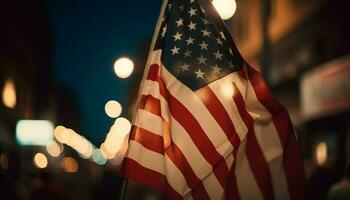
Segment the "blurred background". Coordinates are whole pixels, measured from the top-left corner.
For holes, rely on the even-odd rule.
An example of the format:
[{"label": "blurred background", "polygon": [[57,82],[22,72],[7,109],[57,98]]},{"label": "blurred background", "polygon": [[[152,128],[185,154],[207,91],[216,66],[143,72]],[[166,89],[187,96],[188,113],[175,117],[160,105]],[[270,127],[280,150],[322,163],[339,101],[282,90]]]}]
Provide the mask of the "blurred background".
[{"label": "blurred background", "polygon": [[[130,126],[131,117],[150,44],[162,1],[70,0],[0,0],[0,7],[0,199],[119,199],[123,179],[119,175],[119,168]],[[213,0],[231,32],[239,49],[248,62],[262,72],[273,93],[288,110],[299,137],[303,153],[306,178],[307,199],[326,199],[330,192],[345,180],[350,155],[350,74],[349,11],[345,0]],[[130,181],[126,193],[126,199],[162,199],[161,194]]]}]

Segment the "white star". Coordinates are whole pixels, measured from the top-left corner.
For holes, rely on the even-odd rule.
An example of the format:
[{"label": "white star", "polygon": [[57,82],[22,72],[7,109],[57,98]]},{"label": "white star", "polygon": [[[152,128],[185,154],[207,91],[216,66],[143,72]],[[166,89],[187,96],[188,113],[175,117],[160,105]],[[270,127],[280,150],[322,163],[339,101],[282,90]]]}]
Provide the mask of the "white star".
[{"label": "white star", "polygon": [[182,71],[188,71],[189,69],[189,65],[185,63],[181,66],[180,67]]},{"label": "white star", "polygon": [[184,9],[184,5],[180,5],[182,6],[179,6],[180,11],[183,11]]},{"label": "white star", "polygon": [[177,25],[177,27],[179,27],[183,25],[183,19],[182,18],[178,18],[180,19],[176,21]]},{"label": "white star", "polygon": [[199,68],[198,70],[193,73],[195,73],[197,78],[205,79],[204,78],[204,74],[206,73],[202,72]]},{"label": "white star", "polygon": [[203,18],[202,20],[204,24],[209,24],[209,21],[207,19]]},{"label": "white star", "polygon": [[187,44],[188,45],[193,44],[193,43],[195,39],[194,39],[190,37],[186,40]]},{"label": "white star", "polygon": [[223,39],[226,40],[226,38],[223,31],[221,31],[220,34]]},{"label": "white star", "polygon": [[221,39],[218,37],[216,39],[218,45],[222,45],[223,44]]},{"label": "white star", "polygon": [[207,59],[205,58],[201,55],[198,59],[197,57],[197,59],[200,65],[201,64],[205,64],[205,63]]},{"label": "white star", "polygon": [[201,50],[204,49],[208,50],[208,44],[206,44],[204,41],[198,45],[201,46]]},{"label": "white star", "polygon": [[193,23],[192,20],[188,26],[190,30],[196,30],[196,23]]},{"label": "white star", "polygon": [[200,8],[203,13],[206,14],[205,9],[201,6]]},{"label": "white star", "polygon": [[235,67],[230,61],[229,64],[229,68],[232,69]]},{"label": "white star", "polygon": [[164,37],[165,37],[165,35],[167,31],[167,25],[165,25],[162,30],[161,36]]},{"label": "white star", "polygon": [[173,35],[175,41],[180,40],[181,40],[182,33],[181,35],[178,31],[175,35]]},{"label": "white star", "polygon": [[195,15],[196,15],[196,13],[197,9],[193,9],[192,6],[190,10],[188,13],[189,13],[191,17]]},{"label": "white star", "polygon": [[168,7],[169,10],[171,10],[172,6],[172,4],[169,4]]},{"label": "white star", "polygon": [[172,55],[179,54],[179,52],[180,48],[177,48],[175,45],[173,49],[171,49],[172,53]]},{"label": "white star", "polygon": [[203,33],[203,37],[207,36],[210,37],[210,32],[206,29],[201,31]]},{"label": "white star", "polygon": [[223,70],[219,67],[218,66],[216,63],[215,65],[211,67],[213,70],[213,74],[221,74],[221,72],[219,71]]},{"label": "white star", "polygon": [[223,60],[222,59],[223,54],[221,54],[218,49],[217,52],[213,53],[215,55],[215,59]]},{"label": "white star", "polygon": [[187,57],[191,57],[191,53],[193,53],[187,49],[184,53],[185,59]]}]

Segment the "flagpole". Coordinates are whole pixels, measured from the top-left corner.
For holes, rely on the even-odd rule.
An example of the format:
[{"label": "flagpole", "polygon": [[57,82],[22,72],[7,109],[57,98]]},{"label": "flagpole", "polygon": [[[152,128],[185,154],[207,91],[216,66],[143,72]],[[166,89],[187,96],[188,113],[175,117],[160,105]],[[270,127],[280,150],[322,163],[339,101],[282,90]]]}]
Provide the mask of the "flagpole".
[{"label": "flagpole", "polygon": [[122,188],[119,200],[124,200],[127,186],[128,182],[128,179],[126,178],[125,177],[122,184]]},{"label": "flagpole", "polygon": [[156,41],[157,40],[159,31],[161,27],[163,17],[166,7],[168,0],[163,0],[163,2],[161,8],[161,9],[157,22],[154,32],[151,45],[150,46],[150,47],[147,60],[141,81],[138,95],[134,110],[133,115],[132,123],[134,123],[135,117],[138,109],[137,104],[138,106],[141,98],[141,89],[143,88],[144,82],[146,79],[146,74],[148,74],[150,61],[151,63],[150,56],[151,54],[154,49]]},{"label": "flagpole", "polygon": [[[147,60],[143,74],[143,78],[141,80],[139,91],[133,114],[132,124],[134,124],[135,117],[134,116],[137,111],[140,100],[141,89],[142,90],[145,78],[146,75],[149,70],[150,56],[150,55],[153,50],[155,46],[156,40],[157,40],[159,31],[161,27],[163,17],[166,7],[168,0],[163,0],[160,13],[158,17],[158,18],[153,36],[151,45],[149,51]],[[122,189],[120,195],[120,200],[124,200],[128,182],[128,178],[124,178],[122,185]]]}]

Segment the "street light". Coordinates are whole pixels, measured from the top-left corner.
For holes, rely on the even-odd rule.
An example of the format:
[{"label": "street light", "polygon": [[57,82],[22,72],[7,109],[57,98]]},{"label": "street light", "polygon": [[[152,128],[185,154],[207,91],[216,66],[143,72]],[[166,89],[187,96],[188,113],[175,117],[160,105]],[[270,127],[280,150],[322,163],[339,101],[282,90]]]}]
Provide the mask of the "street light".
[{"label": "street light", "polygon": [[223,20],[227,20],[231,18],[234,14],[236,10],[236,4],[235,0],[213,0],[212,2],[213,4],[220,16]]}]

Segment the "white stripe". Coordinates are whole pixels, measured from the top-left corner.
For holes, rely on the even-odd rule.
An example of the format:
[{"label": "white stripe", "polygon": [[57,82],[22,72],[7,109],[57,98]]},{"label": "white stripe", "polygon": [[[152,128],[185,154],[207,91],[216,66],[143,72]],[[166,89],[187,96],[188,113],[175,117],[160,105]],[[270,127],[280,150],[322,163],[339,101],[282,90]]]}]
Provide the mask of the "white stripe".
[{"label": "white stripe", "polygon": [[[203,184],[205,189],[207,192],[209,197],[214,200],[219,199],[223,199],[225,192],[222,186],[218,182],[216,183],[217,179],[214,173],[215,172],[211,172],[203,181]],[[215,184],[213,184],[214,182]]]},{"label": "white stripe", "polygon": [[[233,86],[234,78],[234,74],[229,74],[223,78],[216,81],[210,84],[209,85],[209,86],[222,104],[230,117],[233,124],[235,128],[237,133],[241,140],[246,136],[247,130],[247,129],[238,111],[236,104],[234,103],[233,96],[230,95],[232,94],[227,94],[226,88],[232,89],[233,95],[235,91],[234,90],[234,84]],[[239,81],[241,80],[235,79],[235,81]]]},{"label": "white stripe", "polygon": [[167,179],[170,186],[174,188],[174,190],[183,196],[184,196],[192,190],[187,186],[186,178],[185,180],[185,178],[181,172],[177,167],[167,155],[165,155],[165,174]]},{"label": "white stripe", "polygon": [[203,185],[211,199],[218,199],[217,196],[223,195],[224,190],[220,183],[214,174],[211,164],[207,162],[203,156],[199,151],[188,134],[182,126],[172,117],[170,123],[172,124],[171,128],[171,132],[177,134],[172,134],[173,141],[178,147],[184,155],[189,164],[196,175],[200,180],[203,180]]},{"label": "white stripe", "polygon": [[288,187],[285,175],[283,169],[283,151],[279,143],[280,141],[278,137],[275,132],[275,128],[274,127],[273,122],[266,124],[261,124],[254,122],[254,128],[255,134],[258,142],[263,151],[264,156],[269,167],[273,185],[275,197],[277,199],[284,199],[288,200],[290,198],[289,196]]},{"label": "white stripe", "polygon": [[[222,187],[217,179],[213,173],[211,164],[207,162],[185,130],[183,128],[172,116],[171,119],[170,124],[172,124],[171,128],[171,132],[177,134],[172,134],[172,142],[178,146],[187,161],[197,177],[201,180],[204,180],[203,184],[209,195],[213,197],[217,197],[217,195],[223,195],[224,191]],[[139,110],[140,118],[140,124],[137,119],[135,125],[141,128],[143,128],[155,134],[162,135],[162,130],[158,125],[162,123],[162,119],[158,116],[143,110]],[[233,156],[228,156],[228,162],[230,162],[230,166],[232,164]],[[183,195],[184,188],[177,192]],[[170,159],[166,162],[172,162]]]},{"label": "white stripe", "polygon": [[268,164],[270,171],[274,192],[276,199],[282,198],[284,199],[288,199],[290,198],[288,186],[284,171],[283,164],[283,149],[278,133],[274,124],[273,119],[271,115],[267,109],[261,104],[256,95],[251,82],[248,80],[247,89],[249,94],[246,100],[247,111],[251,114],[254,119],[254,128],[257,140],[263,152],[265,159]]},{"label": "white stripe", "polygon": [[184,155],[186,159],[196,175],[199,179],[202,179],[208,175],[212,170],[212,165],[209,163],[207,161],[200,152],[197,148],[195,144],[190,137],[183,127],[172,117],[170,119],[172,138],[173,142],[175,143]]},{"label": "white stripe", "polygon": [[[189,110],[196,120],[200,125],[208,137],[211,142],[217,149],[218,153],[222,155],[225,159],[233,151],[233,146],[227,144],[228,138],[209,111],[207,109],[200,99],[193,93],[193,91],[188,88],[179,81],[169,72],[167,70],[163,65],[161,71],[161,76],[163,77],[164,81],[169,92],[188,110]],[[221,145],[226,145],[227,148],[220,148]]]},{"label": "white stripe", "polygon": [[254,129],[257,140],[259,145],[262,150],[265,159],[268,164],[272,180],[272,184],[274,192],[276,199],[290,199],[289,194],[288,187],[283,167],[283,148],[276,129],[273,123],[272,117],[268,110],[258,100],[251,82],[241,77],[238,73],[234,73],[234,80],[242,95],[244,95],[244,99],[248,113],[251,115],[254,120]]},{"label": "white stripe", "polygon": [[135,120],[134,124],[138,127],[145,129],[151,132],[160,136],[163,136],[163,130],[162,123],[162,119],[158,116],[145,110],[141,109],[139,109],[136,117]]},{"label": "white stripe", "polygon": [[250,168],[245,152],[246,145],[247,141],[247,136],[241,143],[238,149],[236,161],[236,165],[235,172],[237,179],[237,184],[240,196],[242,200],[252,200],[252,199],[256,200],[263,199],[263,197],[258,186],[253,174]]},{"label": "white stripe", "polygon": [[135,141],[131,140],[130,139],[128,149],[127,156],[137,162],[142,166],[162,174],[165,174],[164,157],[163,155],[153,151],[151,151],[144,147],[139,143]]},{"label": "white stripe", "polygon": [[136,141],[130,140],[129,145],[129,150],[127,156],[131,159],[137,162],[142,166],[146,168],[157,172],[166,176],[167,180],[169,184],[174,190],[180,194],[187,194],[190,190],[187,185],[186,181],[182,174],[176,167],[168,157],[158,153],[150,150],[146,148]]},{"label": "white stripe", "polygon": [[142,94],[145,95],[151,95],[156,98],[160,100],[161,106],[161,113],[163,118],[167,121],[169,121],[169,113],[168,104],[164,97],[160,95],[159,84],[158,82],[150,80],[146,80],[144,83],[144,89],[142,90]]}]

